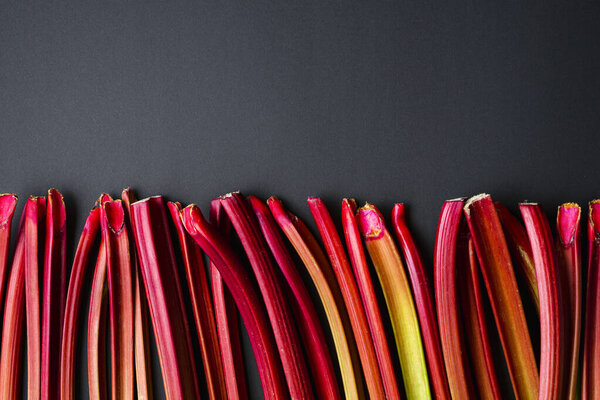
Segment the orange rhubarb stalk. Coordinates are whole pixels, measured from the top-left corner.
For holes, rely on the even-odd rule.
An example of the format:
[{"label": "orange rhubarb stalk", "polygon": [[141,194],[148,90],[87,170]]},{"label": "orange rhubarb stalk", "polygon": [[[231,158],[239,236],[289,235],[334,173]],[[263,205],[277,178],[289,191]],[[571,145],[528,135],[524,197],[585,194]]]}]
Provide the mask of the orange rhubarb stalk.
[{"label": "orange rhubarb stalk", "polygon": [[490,195],[482,194],[468,200],[464,208],[465,214],[473,240],[488,293],[512,383],[516,396],[520,399],[533,399],[538,397],[538,387],[539,381],[537,367],[520,296],[507,244],[496,209]]},{"label": "orange rhubarb stalk", "polygon": [[394,206],[392,213],[392,221],[395,233],[398,240],[407,265],[420,324],[423,336],[423,342],[428,364],[430,377],[436,399],[450,399],[450,393],[446,376],[438,328],[437,324],[432,291],[422,258],[406,223],[404,204],[400,203]]},{"label": "orange rhubarb stalk", "polygon": [[572,203],[565,203],[558,208],[557,219],[557,243],[559,267],[559,279],[562,283],[562,295],[565,326],[566,351],[564,380],[566,397],[570,400],[575,400],[578,394],[579,374],[579,360],[582,312],[581,293],[582,289],[581,274],[580,224],[581,210],[578,204]]},{"label": "orange rhubarb stalk", "polygon": [[7,269],[9,253],[11,228],[12,220],[18,199],[16,195],[12,194],[2,194],[0,197],[0,302],[2,301],[4,292],[4,285]]}]

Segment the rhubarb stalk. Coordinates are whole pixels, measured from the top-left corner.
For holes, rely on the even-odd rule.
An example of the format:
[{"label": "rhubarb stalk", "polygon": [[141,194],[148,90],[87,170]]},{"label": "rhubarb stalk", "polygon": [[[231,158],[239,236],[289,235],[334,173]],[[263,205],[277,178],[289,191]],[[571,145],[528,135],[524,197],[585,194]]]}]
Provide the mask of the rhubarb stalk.
[{"label": "rhubarb stalk", "polygon": [[0,197],[0,305],[3,299],[5,278],[6,276],[9,252],[11,227],[12,221],[18,198],[15,194],[2,194]]}]

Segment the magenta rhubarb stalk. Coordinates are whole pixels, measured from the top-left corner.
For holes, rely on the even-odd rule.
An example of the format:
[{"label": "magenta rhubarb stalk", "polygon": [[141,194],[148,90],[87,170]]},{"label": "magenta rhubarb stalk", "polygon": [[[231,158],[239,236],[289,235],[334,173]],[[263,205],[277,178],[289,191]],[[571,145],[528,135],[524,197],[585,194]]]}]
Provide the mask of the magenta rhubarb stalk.
[{"label": "magenta rhubarb stalk", "polygon": [[0,197],[0,302],[2,301],[4,292],[4,284],[7,270],[10,242],[11,227],[12,221],[18,198],[13,194],[2,194]]}]

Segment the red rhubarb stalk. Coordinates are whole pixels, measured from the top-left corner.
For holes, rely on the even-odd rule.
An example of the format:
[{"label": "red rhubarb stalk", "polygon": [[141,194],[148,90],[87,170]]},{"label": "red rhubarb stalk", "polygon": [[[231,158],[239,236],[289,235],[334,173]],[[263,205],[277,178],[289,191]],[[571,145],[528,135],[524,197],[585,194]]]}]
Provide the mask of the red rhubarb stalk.
[{"label": "red rhubarb stalk", "polygon": [[392,213],[392,220],[396,237],[399,241],[409,274],[418,315],[429,369],[429,374],[436,399],[450,399],[450,393],[446,376],[438,328],[435,313],[432,290],[425,270],[424,263],[406,223],[404,204],[400,203],[394,206]]},{"label": "red rhubarb stalk", "polygon": [[202,252],[200,248],[186,231],[181,220],[181,212],[182,208],[180,203],[169,202],[168,206],[178,237],[188,285],[201,353],[206,379],[208,392],[210,399],[227,399],[227,393],[219,344],[211,299],[202,258]]},{"label": "red rhubarb stalk", "polygon": [[0,197],[0,305],[3,298],[4,290],[4,284],[7,272],[7,268],[9,255],[10,239],[11,228],[12,220],[18,199],[16,195],[12,194],[2,194]]},{"label": "red rhubarb stalk", "polygon": [[559,260],[559,280],[563,282],[562,289],[564,310],[566,347],[565,370],[565,385],[566,395],[569,400],[575,400],[578,394],[579,372],[579,359],[582,311],[581,294],[582,288],[581,275],[580,222],[581,210],[578,204],[572,203],[565,203],[558,208],[557,221],[557,245]]},{"label": "red rhubarb stalk", "polygon": [[307,357],[312,371],[318,398],[329,399],[340,399],[341,395],[337,385],[331,357],[328,349],[324,332],[320,324],[317,312],[306,287],[291,257],[279,232],[277,225],[266,204],[254,196],[250,196],[248,199],[259,222],[263,235],[293,294],[292,306],[295,314],[301,318],[298,325],[306,350]]},{"label": "red rhubarb stalk", "polygon": [[60,398],[66,400],[70,400],[74,399],[74,384],[73,380],[75,367],[75,352],[78,329],[77,325],[80,311],[80,305],[81,293],[88,262],[89,255],[95,241],[99,227],[99,220],[100,208],[94,208],[89,214],[85,222],[83,230],[80,237],[72,267],[66,302],[61,345],[60,366]]},{"label": "red rhubarb stalk", "polygon": [[200,395],[195,364],[192,349],[192,345],[176,263],[168,225],[165,203],[160,195],[136,202],[131,205],[131,214],[142,274],[156,340],[166,394],[168,399],[198,399]]},{"label": "red rhubarb stalk", "polygon": [[190,205],[183,210],[182,217],[185,228],[217,267],[224,281],[234,298],[247,330],[254,353],[263,389],[263,393],[266,399],[282,399],[288,397],[281,365],[277,356],[277,347],[269,323],[267,313],[258,294],[256,287],[247,271],[231,247],[217,230],[204,219],[198,207],[194,205]]},{"label": "red rhubarb stalk", "polygon": [[344,199],[342,203],[342,221],[346,244],[353,269],[367,317],[371,336],[374,345],[387,399],[399,399],[400,395],[384,327],[369,269],[361,239],[360,232],[355,217],[357,206],[354,199]]}]

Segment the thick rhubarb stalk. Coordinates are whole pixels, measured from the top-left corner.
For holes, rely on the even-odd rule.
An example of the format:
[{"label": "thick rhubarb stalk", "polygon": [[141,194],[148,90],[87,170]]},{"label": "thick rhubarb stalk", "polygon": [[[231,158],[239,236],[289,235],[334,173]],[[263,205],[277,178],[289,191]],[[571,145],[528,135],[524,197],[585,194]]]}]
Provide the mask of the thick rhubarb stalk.
[{"label": "thick rhubarb stalk", "polygon": [[104,240],[106,256],[109,299],[110,319],[111,369],[112,399],[132,399],[134,394],[135,367],[134,362],[134,339],[133,283],[129,247],[129,241],[125,224],[125,214],[121,200],[105,202],[101,208],[101,219],[102,236]]},{"label": "thick rhubarb stalk", "polygon": [[570,400],[575,400],[578,394],[579,372],[579,359],[582,312],[581,293],[582,289],[581,276],[580,222],[581,212],[579,205],[572,203],[565,203],[558,208],[557,219],[557,245],[559,265],[559,279],[562,283],[562,294],[565,325],[566,352],[565,365],[565,375],[564,379],[566,397]]},{"label": "thick rhubarb stalk", "polygon": [[450,399],[450,393],[446,376],[439,333],[437,324],[432,290],[422,258],[406,223],[404,204],[400,203],[394,206],[392,213],[392,223],[405,260],[411,283],[416,307],[422,334],[433,391],[437,399]]},{"label": "thick rhubarb stalk", "polygon": [[[232,400],[247,399],[248,395],[241,343],[240,329],[238,319],[238,312],[233,297],[225,285],[218,269],[210,259],[210,274],[216,324],[228,398]],[[210,205],[210,222],[228,242],[231,235],[231,223],[222,207],[220,199],[214,199]]]},{"label": "thick rhubarb stalk", "polygon": [[60,399],[60,349],[62,327],[64,317],[66,294],[66,212],[63,197],[55,188],[48,191],[46,214],[45,249],[44,258],[41,345],[41,399]]},{"label": "thick rhubarb stalk", "polygon": [[461,315],[459,311],[458,288],[458,272],[467,262],[467,249],[462,220],[463,199],[445,201],[440,214],[437,230],[434,254],[434,282],[438,321],[441,335],[441,341],[449,386],[453,398],[474,398],[474,393],[462,328]]},{"label": "thick rhubarb stalk", "polygon": [[308,204],[320,235],[341,291],[344,302],[349,316],[352,329],[355,338],[362,367],[369,395],[373,399],[382,399],[386,397],[375,350],[371,337],[364,307],[361,301],[360,294],[341,240],[330,215],[323,201],[316,197],[308,197]]},{"label": "thick rhubarb stalk", "polygon": [[[107,346],[106,337],[106,327],[108,315],[106,272],[107,268],[106,260],[105,241],[102,237],[94,269],[94,273],[90,295],[88,318],[87,345],[88,375],[88,387],[90,400],[102,400],[107,399],[107,384],[106,373],[107,369],[106,360],[106,350]],[[113,200],[108,194],[102,194],[96,203],[97,208],[102,207],[104,203]]]},{"label": "thick rhubarb stalk", "polygon": [[387,399],[399,399],[400,395],[385,331],[378,304],[363,246],[360,233],[355,217],[357,207],[354,199],[344,199],[342,203],[342,221],[346,244],[350,260],[368,321],[370,333],[377,356],[378,363]]},{"label": "thick rhubarb stalk", "polygon": [[250,208],[246,200],[241,193],[237,192],[222,196],[221,202],[237,234],[248,257],[264,301],[275,338],[291,397],[309,399],[313,397],[307,365],[303,355],[299,337],[292,316],[291,310],[283,291],[281,281],[269,252],[268,247],[261,233],[255,216],[250,212]]},{"label": "thick rhubarb stalk", "polygon": [[150,344],[148,320],[148,305],[142,281],[138,258],[134,240],[130,240],[134,237],[131,221],[130,205],[137,200],[133,192],[129,187],[122,191],[121,197],[126,216],[126,224],[130,241],[130,250],[134,289],[134,349],[135,371],[136,390],[138,399],[149,400],[153,399],[151,362],[150,353]]},{"label": "thick rhubarb stalk", "polygon": [[390,315],[402,372],[407,399],[427,399],[432,397],[429,382],[426,362],[418,319],[409,283],[398,251],[379,211],[375,206],[368,203],[359,209],[356,218],[367,249],[376,270]]},{"label": "thick rhubarb stalk", "polygon": [[283,206],[280,200],[272,197],[267,202],[274,218],[302,260],[318,292],[325,311],[334,342],[346,398],[355,399],[360,398],[363,392],[360,370],[360,364],[353,340],[352,333],[344,319],[348,319],[343,306],[343,302],[336,293],[335,284],[335,279],[325,256],[320,249],[316,241],[297,217],[291,215]]},{"label": "thick rhubarb stalk", "polygon": [[182,208],[180,203],[169,202],[168,206],[172,220],[175,226],[179,241],[180,248],[185,270],[192,306],[206,379],[208,394],[210,399],[227,399],[227,392],[223,368],[212,304],[202,257],[202,252],[200,248],[185,230],[181,218],[181,212]]},{"label": "thick rhubarb stalk", "polygon": [[473,375],[478,391],[479,397],[483,400],[502,400],[502,395],[496,373],[484,307],[477,257],[472,239],[469,238],[468,248],[469,256],[469,265],[462,271],[458,273],[465,277],[459,283],[461,294],[462,310],[464,317],[466,344],[471,362]]},{"label": "thick rhubarb stalk", "polygon": [[490,195],[482,194],[468,200],[464,208],[465,214],[473,240],[488,293],[512,383],[517,398],[524,399],[532,399],[537,398],[539,381],[537,367],[520,296],[507,244],[496,209]]},{"label": "thick rhubarb stalk", "polygon": [[516,260],[516,269],[521,279],[525,281],[528,291],[539,315],[539,299],[536,273],[531,246],[525,228],[517,218],[504,206],[500,203],[496,201],[495,205],[498,216],[505,234],[506,241],[513,259]]},{"label": "thick rhubarb stalk", "polygon": [[159,355],[166,395],[168,399],[197,399],[200,395],[190,335],[174,252],[169,231],[165,205],[161,195],[136,202],[130,206],[134,232],[143,279],[147,297]]},{"label": "thick rhubarb stalk", "polygon": [[4,290],[4,284],[6,276],[9,252],[11,227],[12,221],[18,198],[15,194],[1,194],[0,197],[0,305],[3,298]]},{"label": "thick rhubarb stalk", "polygon": [[600,276],[600,200],[595,200],[589,203],[588,238],[588,269],[585,316],[585,322],[583,350],[582,383],[582,399],[600,399],[600,329],[597,328],[600,324],[600,288],[599,284]]},{"label": "thick rhubarb stalk", "polygon": [[317,312],[309,293],[287,249],[276,224],[266,204],[254,196],[250,196],[248,199],[259,222],[263,235],[293,294],[292,306],[295,312],[301,319],[298,325],[305,346],[308,360],[313,373],[313,377],[318,398],[327,399],[340,399],[341,397],[337,384],[331,356],[328,350],[324,332],[320,324]]},{"label": "thick rhubarb stalk", "polygon": [[266,399],[282,399],[288,397],[281,365],[277,356],[278,353],[274,338],[269,325],[267,313],[254,283],[239,259],[231,247],[215,228],[206,221],[198,207],[193,204],[183,209],[182,218],[185,227],[188,232],[200,246],[218,269],[224,281],[229,288],[239,310],[247,330],[254,353],[263,389],[263,393]]},{"label": "thick rhubarb stalk", "polygon": [[25,302],[25,287],[24,222],[25,213],[23,213],[21,219],[17,241],[7,286],[2,327],[2,340],[0,358],[0,399],[13,400],[21,399],[21,380],[22,370],[21,366],[23,347],[22,341],[23,337]]},{"label": "thick rhubarb stalk", "polygon": [[75,367],[74,363],[77,335],[78,331],[77,326],[80,310],[80,305],[81,293],[88,262],[89,255],[95,241],[99,227],[100,208],[94,208],[89,214],[85,222],[83,230],[80,237],[72,267],[66,302],[61,344],[60,365],[60,398],[66,400],[70,400],[74,399],[74,384],[73,380]]},{"label": "thick rhubarb stalk", "polygon": [[547,218],[539,205],[534,203],[521,203],[520,208],[533,252],[540,306],[540,328],[541,344],[540,348],[539,399],[561,399],[563,390],[561,375],[565,365],[564,358],[564,325],[557,266],[557,257],[551,230]]},{"label": "thick rhubarb stalk", "polygon": [[39,265],[40,261],[40,243],[42,243],[42,232],[40,228],[43,224],[45,212],[46,201],[44,197],[35,197],[31,196],[28,200],[24,210],[25,216],[24,226],[25,234],[25,243],[24,247],[25,257],[26,315],[27,337],[27,393],[29,399],[39,399],[41,395],[41,303],[39,276],[40,277]]}]

